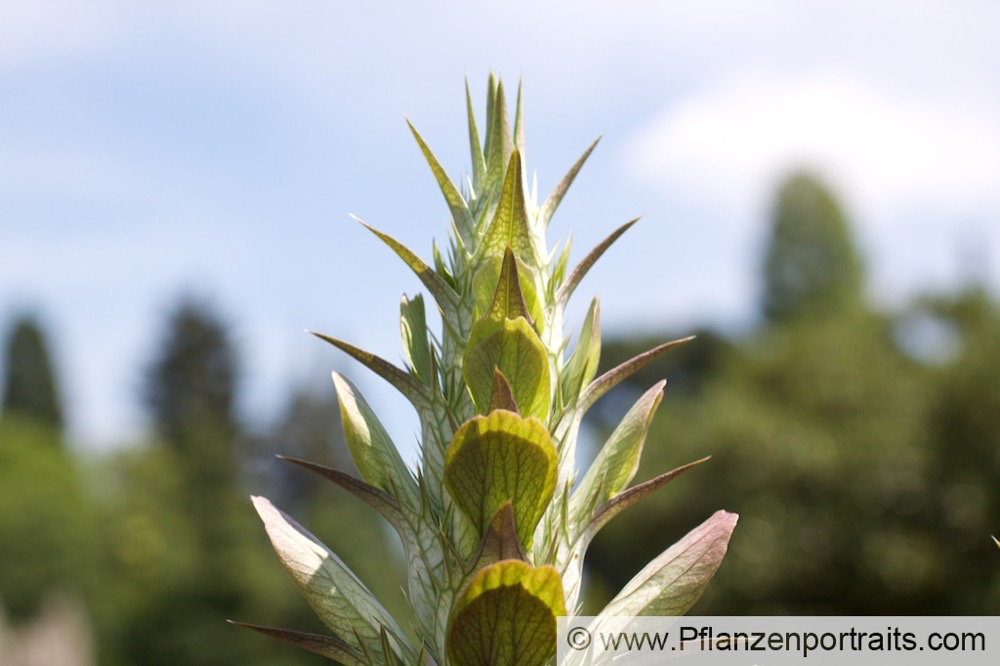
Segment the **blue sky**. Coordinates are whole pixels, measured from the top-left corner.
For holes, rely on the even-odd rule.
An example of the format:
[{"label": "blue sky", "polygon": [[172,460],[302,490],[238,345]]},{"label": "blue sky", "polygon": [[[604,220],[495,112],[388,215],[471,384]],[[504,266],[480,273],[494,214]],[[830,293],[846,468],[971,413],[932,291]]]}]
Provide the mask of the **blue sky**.
[{"label": "blue sky", "polygon": [[529,166],[545,193],[598,133],[605,137],[553,222],[552,240],[572,229],[577,257],[617,225],[641,213],[643,219],[590,274],[580,293],[600,293],[606,331],[684,330],[702,322],[737,328],[754,319],[758,293],[757,269],[771,192],[780,176],[799,164],[818,170],[842,196],[870,267],[872,296],[891,307],[920,289],[954,287],[973,276],[1000,284],[1000,4],[984,1],[695,2],[401,3],[227,1],[165,2],[14,0],[0,6],[0,326],[28,306],[49,326],[76,439],[84,445],[106,445],[139,437],[143,425],[135,388],[159,338],[164,314],[181,292],[207,295],[231,323],[246,365],[245,410],[260,423],[275,413],[288,387],[301,380],[321,381],[336,367],[356,378],[402,442],[413,440],[404,402],[354,365],[302,332],[307,328],[337,335],[398,360],[398,297],[420,285],[383,247],[347,216],[352,212],[424,253],[446,233],[447,210],[402,119],[412,119],[456,180],[468,172],[462,85],[466,75],[481,105],[488,71],[525,83]]}]

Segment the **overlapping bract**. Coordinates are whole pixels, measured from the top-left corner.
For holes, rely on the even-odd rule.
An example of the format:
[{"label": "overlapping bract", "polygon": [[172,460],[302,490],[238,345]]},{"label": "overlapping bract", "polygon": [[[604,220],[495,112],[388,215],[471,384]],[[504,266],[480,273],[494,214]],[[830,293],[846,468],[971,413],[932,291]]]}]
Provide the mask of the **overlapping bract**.
[{"label": "overlapping bract", "polygon": [[[453,233],[444,256],[435,244],[432,266],[387,234],[368,228],[410,267],[434,299],[443,324],[439,335],[430,334],[422,296],[402,297],[400,322],[407,367],[402,368],[336,338],[320,335],[388,381],[409,399],[420,417],[422,452],[416,475],[405,466],[394,443],[355,385],[334,373],[346,440],[362,479],[304,461],[291,461],[327,478],[378,510],[399,534],[410,566],[407,595],[415,613],[408,624],[390,618],[361,582],[327,548],[268,502],[257,498],[255,504],[281,560],[334,637],[245,625],[347,664],[448,664],[466,666],[546,664],[555,652],[555,617],[577,610],[583,558],[591,539],[613,516],[698,463],[687,465],[630,488],[652,417],[663,395],[663,381],[639,398],[581,478],[577,478],[575,442],[583,414],[613,386],[651,360],[684,340],[667,343],[597,377],[601,343],[597,299],[590,306],[571,354],[564,354],[563,312],[570,297],[594,262],[635,222],[624,224],[568,271],[569,243],[559,255],[547,249],[545,233],[549,220],[597,142],[592,143],[541,205],[524,175],[524,121],[520,89],[512,130],[502,83],[490,77],[483,143],[466,88],[473,173],[466,189],[456,187],[419,133],[410,127],[451,212]],[[737,516],[719,511],[640,572],[607,608],[616,614],[682,614],[696,601],[724,555]]]}]

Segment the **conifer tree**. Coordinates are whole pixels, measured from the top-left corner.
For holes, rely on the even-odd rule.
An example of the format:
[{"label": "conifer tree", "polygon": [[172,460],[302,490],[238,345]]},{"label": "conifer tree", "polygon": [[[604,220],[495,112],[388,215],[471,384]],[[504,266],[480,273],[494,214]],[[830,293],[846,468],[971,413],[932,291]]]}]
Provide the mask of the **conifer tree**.
[{"label": "conifer tree", "polygon": [[772,224],[765,257],[763,307],[768,318],[774,321],[796,318],[806,312],[814,313],[826,310],[847,308],[862,302],[864,275],[863,265],[855,247],[845,215],[833,193],[814,176],[800,170],[788,177],[780,187],[772,215]]},{"label": "conifer tree", "polygon": [[63,415],[60,397],[44,334],[36,318],[26,315],[17,319],[11,329],[5,346],[6,366],[2,407],[2,414],[15,414],[21,417],[58,430],[63,427]]}]

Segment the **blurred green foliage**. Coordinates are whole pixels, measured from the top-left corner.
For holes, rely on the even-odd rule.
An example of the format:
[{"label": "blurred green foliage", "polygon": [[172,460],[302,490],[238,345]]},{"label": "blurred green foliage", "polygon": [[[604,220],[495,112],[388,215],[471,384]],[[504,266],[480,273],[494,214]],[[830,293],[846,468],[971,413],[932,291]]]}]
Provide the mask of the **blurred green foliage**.
[{"label": "blurred green foliage", "polygon": [[[0,416],[0,599],[15,624],[30,619],[50,592],[69,592],[84,600],[96,635],[99,663],[107,665],[244,664],[261,666],[329,663],[314,655],[287,650],[279,643],[228,625],[226,619],[323,631],[321,626],[278,563],[247,497],[253,492],[287,499],[284,507],[336,547],[391,605],[403,603],[398,580],[384,570],[398,571],[398,548],[363,505],[274,459],[273,454],[307,455],[333,466],[348,459],[340,433],[339,412],[330,386],[325,399],[297,392],[286,415],[271,433],[246,433],[236,414],[240,372],[239,357],[226,326],[206,303],[184,298],[167,317],[145,376],[142,393],[154,434],[149,441],[82,462],[60,444],[59,419],[41,417],[42,412],[8,409]],[[19,394],[35,375],[53,376],[42,333],[37,327],[30,353],[8,362],[7,394]]]},{"label": "blurred green foliage", "polygon": [[[736,340],[704,335],[630,379],[636,392],[667,376],[666,397],[648,438],[639,479],[710,454],[713,460],[613,522],[593,546],[587,568],[596,598],[615,592],[648,559],[678,538],[690,521],[721,506],[742,515],[726,560],[695,611],[705,614],[995,614],[1000,612],[1000,572],[989,536],[1000,521],[1000,306],[986,292],[973,288],[957,295],[920,299],[898,315],[882,313],[864,300],[861,267],[835,200],[821,184],[799,173],[780,189],[765,266],[764,324]],[[611,367],[650,344],[621,340],[606,344],[602,366]],[[624,407],[611,403],[595,408],[590,427],[603,436]],[[798,275],[794,285],[773,276]]]},{"label": "blurred green foliage", "polygon": [[39,423],[16,414],[6,413],[0,420],[0,598],[11,620],[18,621],[34,616],[48,593],[56,590],[77,594],[93,595],[99,591],[100,545],[97,535],[100,524],[98,510],[87,493],[81,471],[60,444],[61,434],[50,425]]}]

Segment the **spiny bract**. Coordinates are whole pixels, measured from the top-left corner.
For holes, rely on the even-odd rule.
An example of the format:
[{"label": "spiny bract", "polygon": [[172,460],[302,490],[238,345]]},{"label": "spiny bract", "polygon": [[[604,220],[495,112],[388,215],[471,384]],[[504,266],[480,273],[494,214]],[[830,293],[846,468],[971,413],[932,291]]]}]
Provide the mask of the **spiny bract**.
[{"label": "spiny bract", "polygon": [[[427,329],[423,296],[401,299],[401,330],[408,367],[403,369],[337,338],[319,336],[370,368],[406,396],[419,414],[422,448],[419,468],[414,475],[357,387],[341,375],[334,375],[347,444],[363,480],[303,460],[290,461],[320,474],[377,509],[398,532],[410,567],[407,596],[414,612],[408,634],[332,551],[263,497],[253,501],[281,561],[332,635],[244,625],[351,666],[382,664],[431,664],[459,666],[542,665],[555,654],[556,617],[578,611],[583,558],[592,538],[615,515],[701,461],[687,465],[630,488],[649,425],[663,394],[663,381],[649,389],[626,414],[580,479],[574,455],[582,416],[604,394],[643,365],[686,340],[665,343],[597,377],[600,339],[598,299],[593,299],[570,355],[563,334],[563,308],[590,267],[635,220],[620,227],[568,271],[569,243],[549,251],[544,235],[551,217],[596,143],[589,147],[540,206],[534,184],[529,190],[523,168],[524,126],[520,89],[511,130],[503,84],[490,76],[483,143],[466,86],[472,173],[465,188],[456,187],[417,131],[409,126],[450,208],[452,236],[444,255],[435,244],[431,266],[389,235],[367,227],[412,269],[434,300],[443,325],[437,336]],[[719,511],[643,569],[603,611],[603,615],[681,615],[695,602],[722,561],[737,516]]]}]

